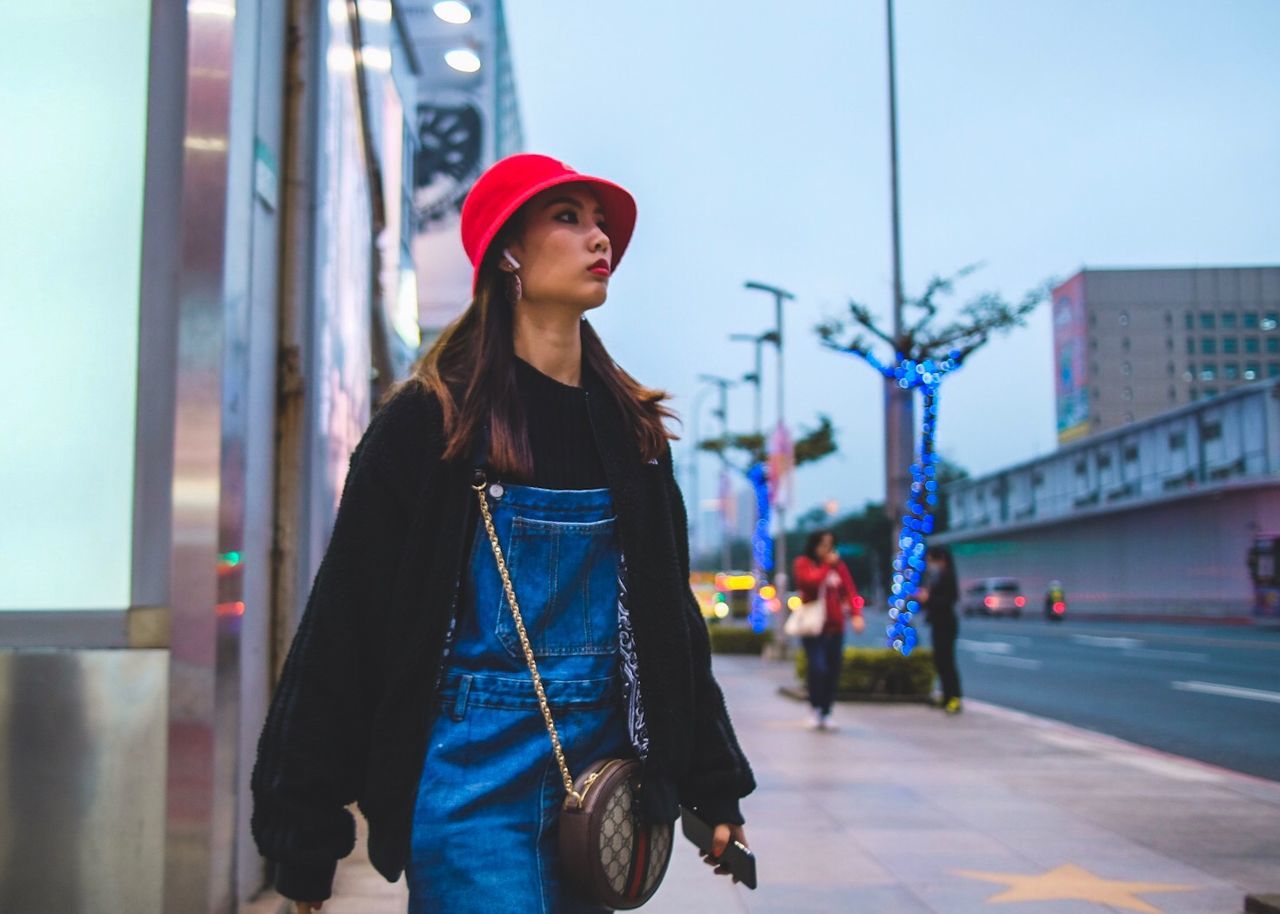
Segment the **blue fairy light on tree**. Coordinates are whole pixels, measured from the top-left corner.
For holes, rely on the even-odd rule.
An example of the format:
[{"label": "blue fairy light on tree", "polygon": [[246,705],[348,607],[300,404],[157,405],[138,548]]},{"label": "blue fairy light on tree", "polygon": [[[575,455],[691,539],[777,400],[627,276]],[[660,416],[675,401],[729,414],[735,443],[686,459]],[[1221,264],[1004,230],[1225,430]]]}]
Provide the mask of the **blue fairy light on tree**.
[{"label": "blue fairy light on tree", "polygon": [[[914,320],[903,320],[903,332],[896,337],[879,329],[869,308],[857,302],[849,302],[852,327],[841,320],[827,321],[816,329],[827,348],[857,356],[902,389],[921,393],[922,423],[920,442],[911,470],[911,483],[898,537],[889,596],[887,644],[907,656],[918,643],[918,634],[911,621],[921,608],[916,596],[925,566],[926,539],[932,533],[940,497],[936,443],[939,391],[941,380],[959,368],[971,354],[985,344],[994,332],[1004,332],[1025,324],[1026,318],[1049,294],[1050,282],[1030,291],[1014,305],[995,293],[984,293],[962,307],[956,320],[935,327],[938,310],[937,298],[952,293],[956,282],[977,269],[972,265],[947,278],[934,277],[920,298],[904,300],[904,308],[920,312]],[[877,339],[891,348],[892,359],[881,359],[872,351]]]}]

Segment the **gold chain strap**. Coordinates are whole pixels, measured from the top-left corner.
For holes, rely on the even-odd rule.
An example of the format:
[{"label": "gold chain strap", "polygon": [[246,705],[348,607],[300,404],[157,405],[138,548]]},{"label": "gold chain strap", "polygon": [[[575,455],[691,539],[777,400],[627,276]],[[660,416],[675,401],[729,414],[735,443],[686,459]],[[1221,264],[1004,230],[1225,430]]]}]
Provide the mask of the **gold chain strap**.
[{"label": "gold chain strap", "polygon": [[599,774],[595,772],[590,776],[581,793],[576,791],[565,757],[523,620],[485,495],[486,482],[478,482],[471,487],[477,492],[482,515],[507,598],[531,675],[543,717],[553,745],[554,754],[568,795],[577,807],[581,807],[588,789]]}]

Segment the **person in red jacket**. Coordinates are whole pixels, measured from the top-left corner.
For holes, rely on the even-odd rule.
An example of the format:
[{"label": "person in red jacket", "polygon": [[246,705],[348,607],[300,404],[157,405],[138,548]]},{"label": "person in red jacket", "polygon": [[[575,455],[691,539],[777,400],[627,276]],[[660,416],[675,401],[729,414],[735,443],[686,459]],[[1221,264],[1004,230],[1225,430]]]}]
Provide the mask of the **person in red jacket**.
[{"label": "person in red jacket", "polygon": [[831,530],[819,530],[809,535],[804,551],[794,562],[793,579],[803,602],[813,602],[821,596],[825,599],[827,618],[822,634],[803,638],[802,642],[807,655],[808,691],[812,714],[809,724],[813,729],[834,729],[831,713],[842,663],[846,614],[850,617],[855,631],[860,634],[866,627],[860,610],[863,602],[846,565],[836,550],[836,537]]}]

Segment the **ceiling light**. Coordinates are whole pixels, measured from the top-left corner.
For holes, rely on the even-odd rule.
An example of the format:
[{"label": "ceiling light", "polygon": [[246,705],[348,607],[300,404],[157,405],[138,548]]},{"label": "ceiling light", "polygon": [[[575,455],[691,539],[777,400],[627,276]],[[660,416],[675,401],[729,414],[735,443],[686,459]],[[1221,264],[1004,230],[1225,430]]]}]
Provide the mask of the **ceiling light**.
[{"label": "ceiling light", "polygon": [[465,73],[477,73],[481,68],[481,61],[475,52],[468,48],[456,48],[445,53],[444,58],[446,63],[455,70]]},{"label": "ceiling light", "polygon": [[466,24],[472,19],[472,13],[467,4],[456,0],[442,0],[433,4],[433,10],[436,16],[447,23],[458,25]]}]

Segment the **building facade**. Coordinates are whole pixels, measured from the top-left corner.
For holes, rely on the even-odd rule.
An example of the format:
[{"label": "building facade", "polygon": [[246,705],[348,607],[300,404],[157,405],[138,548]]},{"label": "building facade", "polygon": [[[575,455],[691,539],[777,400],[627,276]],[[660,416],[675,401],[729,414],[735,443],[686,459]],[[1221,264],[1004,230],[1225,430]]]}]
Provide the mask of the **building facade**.
[{"label": "building facade", "polygon": [[954,482],[948,487],[949,529],[934,541],[953,546],[962,580],[1004,575],[1018,577],[1029,595],[1039,594],[1050,579],[1064,582],[1073,611],[1104,613],[1162,613],[1208,615],[1248,615],[1253,599],[1245,558],[1256,533],[1280,531],[1280,379],[1249,384],[1059,448],[1055,453],[987,476]]},{"label": "building facade", "polygon": [[[305,0],[117,0],[96,4],[51,0],[17,8],[7,20],[0,74],[15,90],[0,97],[0,120],[23,142],[0,144],[5,183],[0,190],[0,371],[11,394],[0,406],[0,701],[0,911],[75,914],[230,914],[263,888],[269,874],[250,836],[250,774],[271,691],[329,538],[350,456],[382,391],[405,372],[420,350],[417,291],[431,288],[414,256],[414,176],[424,64],[442,49],[418,46],[405,18],[414,5],[375,0],[316,3]],[[492,81],[503,65],[480,49]],[[500,2],[482,7],[500,21]]]},{"label": "building facade", "polygon": [[1058,437],[1060,445],[1123,426],[1260,379],[1280,377],[1280,266],[1220,268],[1082,270],[1053,290],[1054,363]]}]

